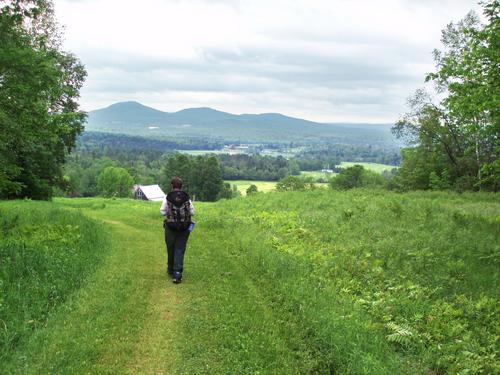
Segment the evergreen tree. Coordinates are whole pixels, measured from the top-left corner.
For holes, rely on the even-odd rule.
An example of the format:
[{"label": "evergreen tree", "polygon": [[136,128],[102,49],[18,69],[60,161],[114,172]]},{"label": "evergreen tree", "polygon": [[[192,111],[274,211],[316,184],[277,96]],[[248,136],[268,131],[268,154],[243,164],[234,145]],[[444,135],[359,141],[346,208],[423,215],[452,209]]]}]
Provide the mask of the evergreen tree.
[{"label": "evergreen tree", "polygon": [[207,201],[216,201],[220,191],[221,191],[223,184],[222,175],[219,161],[215,156],[211,156],[203,160],[202,165],[201,172],[200,199]]}]

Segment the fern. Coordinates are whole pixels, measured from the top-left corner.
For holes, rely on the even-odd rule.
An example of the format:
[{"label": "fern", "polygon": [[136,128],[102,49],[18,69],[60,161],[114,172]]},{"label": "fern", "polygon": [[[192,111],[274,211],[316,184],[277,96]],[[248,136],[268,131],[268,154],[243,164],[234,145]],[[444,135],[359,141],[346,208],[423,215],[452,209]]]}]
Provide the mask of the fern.
[{"label": "fern", "polygon": [[390,322],[385,325],[391,332],[390,334],[386,336],[387,340],[390,342],[396,343],[403,346],[407,346],[411,344],[416,338],[416,334],[408,325],[400,324],[400,325]]}]

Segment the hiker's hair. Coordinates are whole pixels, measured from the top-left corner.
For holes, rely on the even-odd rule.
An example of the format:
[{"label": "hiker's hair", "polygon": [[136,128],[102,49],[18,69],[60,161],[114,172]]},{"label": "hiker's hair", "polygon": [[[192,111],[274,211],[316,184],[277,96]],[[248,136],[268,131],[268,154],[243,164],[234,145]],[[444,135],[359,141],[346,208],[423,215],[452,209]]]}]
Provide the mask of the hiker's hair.
[{"label": "hiker's hair", "polygon": [[177,177],[173,177],[171,180],[171,185],[173,189],[181,189],[183,184],[183,182],[181,178]]}]

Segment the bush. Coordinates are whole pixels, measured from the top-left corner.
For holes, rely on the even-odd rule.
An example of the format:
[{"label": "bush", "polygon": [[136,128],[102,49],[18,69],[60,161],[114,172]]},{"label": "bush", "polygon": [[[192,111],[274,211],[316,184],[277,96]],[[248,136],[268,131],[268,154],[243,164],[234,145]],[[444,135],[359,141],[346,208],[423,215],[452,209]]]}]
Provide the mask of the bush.
[{"label": "bush", "polygon": [[258,192],[258,189],[256,185],[253,184],[251,185],[247,188],[246,193],[248,195],[253,194]]},{"label": "bush", "polygon": [[371,187],[369,188],[380,187],[386,187],[388,181],[382,175],[372,171],[364,169],[364,167],[360,165],[354,165],[354,166],[341,170],[341,172],[330,180],[330,186],[336,190],[346,190],[354,188]]},{"label": "bush", "polygon": [[276,187],[277,191],[297,191],[309,189],[314,189],[314,180],[310,177],[286,176],[277,183]]}]

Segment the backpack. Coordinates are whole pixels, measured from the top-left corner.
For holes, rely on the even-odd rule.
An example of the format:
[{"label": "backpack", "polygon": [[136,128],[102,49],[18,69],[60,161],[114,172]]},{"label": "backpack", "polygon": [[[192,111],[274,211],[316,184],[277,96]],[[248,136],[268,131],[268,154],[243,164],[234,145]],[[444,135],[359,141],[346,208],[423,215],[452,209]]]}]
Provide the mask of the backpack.
[{"label": "backpack", "polygon": [[179,190],[169,192],[166,198],[168,203],[168,207],[166,215],[165,224],[168,228],[178,231],[182,231],[187,230],[191,223],[190,202],[190,198],[188,194]]}]

